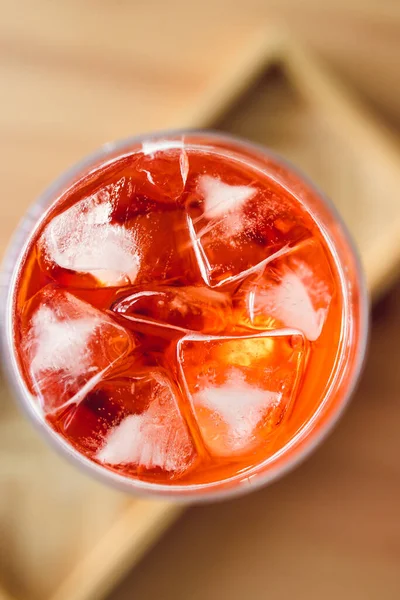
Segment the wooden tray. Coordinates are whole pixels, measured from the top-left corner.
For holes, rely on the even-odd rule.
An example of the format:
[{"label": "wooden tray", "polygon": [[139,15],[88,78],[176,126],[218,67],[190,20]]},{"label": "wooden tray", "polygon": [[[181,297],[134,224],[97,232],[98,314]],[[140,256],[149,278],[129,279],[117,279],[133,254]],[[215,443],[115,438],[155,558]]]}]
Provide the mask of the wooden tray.
[{"label": "wooden tray", "polygon": [[[371,291],[378,295],[390,284],[400,267],[400,203],[396,196],[400,181],[400,160],[396,146],[364,110],[302,51],[280,37],[263,34],[244,50],[241,61],[220,76],[187,112],[165,123],[166,127],[210,127],[240,135],[273,148],[302,168],[335,202],[357,241],[366,270]],[[142,555],[180,513],[183,508],[168,503],[136,500],[100,485],[78,471],[49,449],[19,413],[2,383],[3,409],[0,422],[0,578],[3,583],[3,598],[18,600],[99,600],[107,594],[118,580]]]}]

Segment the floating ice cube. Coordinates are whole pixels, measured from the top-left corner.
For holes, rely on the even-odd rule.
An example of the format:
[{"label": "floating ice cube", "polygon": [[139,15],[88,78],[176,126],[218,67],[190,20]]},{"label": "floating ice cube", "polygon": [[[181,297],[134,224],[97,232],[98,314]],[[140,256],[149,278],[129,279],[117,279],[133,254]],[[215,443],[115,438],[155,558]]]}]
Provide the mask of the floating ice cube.
[{"label": "floating ice cube", "polygon": [[184,192],[189,170],[189,158],[182,140],[160,140],[143,141],[142,148],[144,156],[137,161],[136,166],[137,171],[145,174],[147,182],[151,186],[139,186],[139,191],[146,191],[152,198],[162,201],[176,202]]},{"label": "floating ice cube", "polygon": [[160,372],[151,372],[147,377],[152,386],[149,396],[148,408],[139,414],[133,414],[126,417],[107,435],[105,442],[96,457],[100,462],[110,465],[132,465],[142,470],[149,470],[158,468],[171,474],[178,475],[186,471],[195,460],[196,452],[185,424],[178,408],[176,398],[177,391],[165,375]]},{"label": "floating ice cube", "polygon": [[274,326],[282,326],[295,328],[303,332],[310,342],[318,339],[326,319],[334,289],[333,279],[331,275],[330,268],[321,246],[315,241],[309,241],[292,250],[290,254],[271,263],[267,266],[263,275],[257,282],[253,282],[247,287],[246,292],[247,313],[249,322],[253,327],[264,330],[269,328],[268,323],[272,317]]},{"label": "floating ice cube", "polygon": [[148,211],[146,201],[141,212],[130,198],[133,190],[132,181],[128,184],[126,178],[122,178],[117,182],[102,189],[97,195],[84,199],[54,218],[46,227],[38,243],[40,266],[58,282],[67,287],[92,288],[97,286],[106,287],[121,287],[133,284],[171,282],[182,279],[191,281],[197,277],[184,215],[179,210],[161,211],[153,207]]},{"label": "floating ice cube", "polygon": [[48,286],[38,293],[31,303],[32,311],[28,317],[26,328],[23,332],[23,358],[43,410],[49,412],[71,403],[77,403],[88,393],[113,366],[131,350],[133,342],[129,334],[109,317],[66,291]]},{"label": "floating ice cube", "polygon": [[212,287],[216,287],[242,279],[252,273],[261,271],[266,264],[276,256],[290,248],[290,244],[305,235],[306,229],[302,226],[295,226],[288,218],[285,231],[278,228],[291,203],[283,197],[278,201],[274,192],[257,184],[237,185],[228,184],[221,179],[204,174],[199,179],[195,191],[188,195],[187,206],[187,220],[189,233],[201,275],[206,284]]},{"label": "floating ice cube", "polygon": [[141,259],[140,250],[134,232],[121,225],[111,223],[111,217],[113,209],[112,197],[113,187],[108,185],[98,194],[84,199],[69,208],[59,215],[54,217],[47,225],[39,241],[39,248],[43,254],[45,264],[51,270],[54,265],[68,270],[91,275],[100,286],[117,286],[135,282],[140,267]]},{"label": "floating ice cube", "polygon": [[201,331],[205,333],[217,333],[227,328],[231,317],[231,299],[227,294],[202,286],[189,286],[179,288],[165,287],[140,291],[120,300],[113,306],[113,310],[133,323],[165,328],[186,333],[193,331]]},{"label": "floating ice cube", "polygon": [[[230,369],[226,374],[226,381],[221,385],[214,385],[206,386],[193,396],[193,403],[199,414],[204,407],[218,423],[220,419],[221,428],[226,428],[226,435],[227,439],[225,443],[227,451],[239,451],[251,443],[257,426],[267,412],[278,409],[282,398],[282,392],[271,392],[246,382],[244,373],[237,369]],[[202,429],[208,433],[207,428],[203,425]]]},{"label": "floating ice cube", "polygon": [[250,309],[253,314],[262,313],[269,315],[274,315],[287,326],[296,327],[302,331],[310,341],[315,341],[320,335],[325,318],[326,310],[321,308],[316,310],[313,305],[307,289],[304,285],[299,277],[289,269],[284,269],[281,274],[281,279],[278,285],[260,291],[253,296],[253,307]]},{"label": "floating ice cube", "polygon": [[295,400],[298,386],[304,366],[305,353],[303,335],[287,329],[265,334],[242,337],[233,336],[225,337],[193,335],[187,336],[178,342],[178,360],[182,385],[189,399],[204,442],[211,454],[221,456],[244,453],[259,449],[269,440],[275,429],[290,410]]}]

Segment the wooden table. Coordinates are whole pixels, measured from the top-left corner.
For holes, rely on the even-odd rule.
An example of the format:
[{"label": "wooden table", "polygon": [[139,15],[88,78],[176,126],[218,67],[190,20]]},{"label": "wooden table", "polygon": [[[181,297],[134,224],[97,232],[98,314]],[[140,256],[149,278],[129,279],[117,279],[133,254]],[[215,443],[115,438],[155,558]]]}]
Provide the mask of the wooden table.
[{"label": "wooden table", "polygon": [[228,599],[275,600],[397,600],[400,596],[400,392],[400,377],[398,343],[400,332],[400,285],[375,309],[369,356],[361,383],[349,409],[331,436],[310,459],[285,478],[269,487],[246,497],[220,504],[191,508],[177,523],[111,596],[108,600],[130,600],[137,598],[172,600],[215,600]]}]

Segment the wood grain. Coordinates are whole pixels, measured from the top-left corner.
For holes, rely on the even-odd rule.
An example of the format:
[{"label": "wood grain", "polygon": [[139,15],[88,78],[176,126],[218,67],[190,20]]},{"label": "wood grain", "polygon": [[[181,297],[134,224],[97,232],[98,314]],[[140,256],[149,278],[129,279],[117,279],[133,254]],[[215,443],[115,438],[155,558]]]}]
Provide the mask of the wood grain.
[{"label": "wood grain", "polygon": [[77,562],[74,568],[57,589],[56,593],[52,596],[52,600],[98,600],[106,595],[164,532],[182,511],[182,507],[176,504],[164,502],[146,501],[135,500],[130,502],[130,507],[119,516],[98,543],[93,546],[81,560]]},{"label": "wood grain", "polygon": [[2,412],[0,422],[0,579],[7,590],[19,599],[25,598],[43,600],[49,597],[65,576],[107,532],[118,514],[128,505],[128,499],[124,496],[106,488],[77,470],[47,446],[32,426],[19,412],[12,397],[5,385],[1,380]]}]

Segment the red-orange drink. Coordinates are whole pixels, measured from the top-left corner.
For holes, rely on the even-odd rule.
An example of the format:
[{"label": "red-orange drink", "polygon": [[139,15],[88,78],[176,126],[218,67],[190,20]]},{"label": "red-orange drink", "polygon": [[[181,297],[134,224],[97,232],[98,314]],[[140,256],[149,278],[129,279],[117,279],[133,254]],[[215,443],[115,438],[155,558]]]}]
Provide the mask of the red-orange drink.
[{"label": "red-orange drink", "polygon": [[9,295],[7,332],[13,377],[34,416],[68,452],[99,473],[134,490],[187,496],[221,493],[270,480],[312,447],[345,402],[358,375],[366,337],[365,298],[357,261],[339,220],[310,184],[279,159],[261,149],[237,140],[205,132],[150,137],[107,148],[65,178],[44,200],[51,205],[35,225],[15,267]]}]

